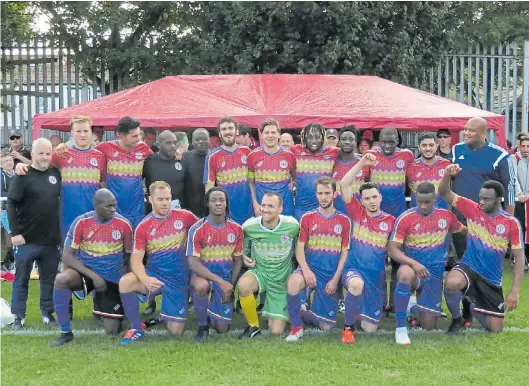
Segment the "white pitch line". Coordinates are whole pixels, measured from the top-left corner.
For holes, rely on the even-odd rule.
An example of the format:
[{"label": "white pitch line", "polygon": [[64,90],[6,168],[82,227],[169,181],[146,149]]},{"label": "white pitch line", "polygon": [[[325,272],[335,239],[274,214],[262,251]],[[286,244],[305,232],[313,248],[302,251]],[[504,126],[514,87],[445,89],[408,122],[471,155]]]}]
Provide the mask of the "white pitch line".
[{"label": "white pitch line", "polygon": [[[6,327],[1,331],[0,335],[21,336],[47,336],[56,335],[60,332],[57,330],[44,330],[28,328],[18,331],[13,331]],[[74,335],[106,335],[104,329],[88,330],[84,329],[78,330],[73,329]],[[341,330],[335,329],[328,331],[324,331],[313,329],[304,329],[304,335],[332,335]],[[429,331],[421,329],[409,329],[410,335],[415,335],[424,334],[428,335],[432,334],[443,334],[447,331],[438,329]],[[473,334],[484,334],[487,332],[482,329],[471,328],[460,331],[460,335]],[[503,332],[518,332],[529,333],[529,327],[506,327]],[[168,335],[167,331],[163,329],[151,329],[146,331],[146,335]],[[396,332],[393,330],[379,330],[375,335],[392,335]],[[240,329],[229,331],[228,335],[237,336],[244,331]],[[186,336],[195,336],[196,330],[186,330],[183,335]],[[262,336],[269,336],[270,332],[267,330],[263,330]],[[364,332],[355,332],[361,335],[372,335]],[[213,330],[210,331],[215,334]]]}]

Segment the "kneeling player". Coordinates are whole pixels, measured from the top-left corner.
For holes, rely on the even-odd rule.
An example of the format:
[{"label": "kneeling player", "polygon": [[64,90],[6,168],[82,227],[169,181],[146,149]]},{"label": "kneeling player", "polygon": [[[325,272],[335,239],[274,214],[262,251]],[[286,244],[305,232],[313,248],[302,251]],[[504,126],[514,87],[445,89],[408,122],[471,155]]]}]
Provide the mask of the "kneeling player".
[{"label": "kneeling player", "polygon": [[360,317],[362,330],[368,332],[376,332],[382,316],[385,280],[385,264],[388,240],[396,220],[393,216],[381,211],[380,206],[382,197],[376,184],[368,182],[361,185],[359,190],[361,203],[354,197],[350,188],[357,175],[363,168],[371,166],[376,160],[375,156],[368,153],[352,168],[344,176],[341,182],[343,196],[347,212],[352,221],[351,248],[343,272],[343,283],[348,292],[345,297],[345,324],[341,339],[345,343],[354,343],[354,331],[356,318]]},{"label": "kneeling player", "polygon": [[206,341],[209,335],[209,317],[212,327],[219,333],[224,333],[229,330],[233,309],[233,289],[242,265],[243,239],[243,232],[241,226],[226,217],[229,212],[229,205],[227,192],[223,188],[215,187],[207,191],[205,199],[207,206],[206,210],[207,216],[199,221],[191,228],[188,236],[187,253],[190,268],[193,273],[191,281],[193,305],[199,327],[195,341],[200,342]]},{"label": "kneeling player", "polygon": [[447,236],[450,231],[466,233],[467,229],[457,219],[451,211],[434,207],[436,200],[435,186],[429,182],[424,182],[418,185],[416,192],[417,207],[410,209],[402,214],[397,220],[394,231],[390,239],[389,250],[389,256],[400,264],[397,274],[397,285],[395,291],[396,327],[395,338],[397,344],[406,345],[411,343],[406,325],[407,309],[412,290],[417,292],[417,304],[410,311],[417,316],[421,327],[427,330],[435,328],[441,311],[443,288],[443,276],[448,254]]},{"label": "kneeling player", "polygon": [[116,334],[120,331],[123,312],[121,301],[119,294],[118,283],[122,273],[124,254],[130,254],[132,241],[132,229],[130,223],[116,212],[116,200],[113,194],[107,189],[100,189],[95,193],[94,200],[95,210],[84,214],[76,218],[71,226],[66,238],[63,259],[65,270],[56,276],[54,287],[54,307],[61,330],[61,335],[49,345],[58,346],[73,340],[73,334],[70,328],[70,318],[69,307],[73,290],[77,297],[83,298],[95,289],[94,304],[94,314],[100,316],[106,331],[110,334]]},{"label": "kneeling player", "polygon": [[[118,284],[125,313],[131,324],[131,328],[121,341],[121,345],[145,338],[141,323],[138,294],[146,296],[146,300],[150,300],[161,293],[162,300],[160,317],[165,320],[168,331],[175,335],[183,333],[188,307],[188,269],[185,254],[185,247],[188,229],[198,220],[190,211],[170,208],[172,199],[170,186],[165,182],[158,181],[151,184],[149,188],[149,200],[152,206],[152,212],[141,221],[135,231],[133,250],[130,263],[132,272],[123,276]],[[147,258],[145,267],[143,261],[146,254]]]},{"label": "kneeling player", "polygon": [[282,334],[288,321],[287,304],[287,284],[288,278],[292,271],[292,261],[294,242],[299,233],[299,224],[293,217],[280,215],[282,209],[282,197],[276,193],[264,193],[260,209],[262,216],[248,220],[243,224],[244,238],[244,264],[250,268],[239,280],[237,285],[242,309],[249,325],[239,337],[239,339],[252,338],[260,333],[259,322],[256,307],[255,293],[260,293],[266,296],[262,315],[269,319],[269,327],[273,335]]},{"label": "kneeling player", "polygon": [[324,330],[330,329],[336,322],[338,297],[336,292],[347,256],[350,242],[351,223],[348,217],[336,211],[333,202],[336,196],[336,181],[329,177],[321,177],[316,182],[316,194],[319,205],[319,209],[307,213],[301,217],[299,238],[296,248],[296,258],[300,266],[289,278],[287,289],[288,309],[292,325],[292,329],[286,339],[288,341],[298,341],[303,335],[303,323],[301,315],[301,293],[306,287],[315,288],[311,310],[304,314],[306,323],[316,325]]},{"label": "kneeling player", "polygon": [[[469,236],[466,251],[459,263],[448,273],[445,285],[445,299],[453,319],[448,331],[448,335],[455,335],[464,325],[461,317],[460,304],[464,293],[471,301],[471,311],[485,329],[491,332],[502,332],[504,324],[504,312],[514,310],[517,306],[521,283],[524,273],[524,248],[521,227],[517,219],[501,209],[504,190],[502,184],[496,181],[486,181],[479,192],[479,204],[455,194],[450,190],[450,178],[458,174],[461,169],[456,165],[449,165],[438,189],[447,202],[457,209],[467,218]],[[515,260],[511,290],[504,299],[501,283],[503,272],[504,255],[510,243]]]}]

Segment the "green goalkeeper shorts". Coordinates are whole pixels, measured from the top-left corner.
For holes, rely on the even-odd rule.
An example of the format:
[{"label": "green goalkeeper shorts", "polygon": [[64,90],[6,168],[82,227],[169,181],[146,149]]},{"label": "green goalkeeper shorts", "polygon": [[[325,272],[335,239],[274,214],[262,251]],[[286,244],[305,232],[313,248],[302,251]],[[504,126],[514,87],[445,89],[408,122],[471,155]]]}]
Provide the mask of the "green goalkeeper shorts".
[{"label": "green goalkeeper shorts", "polygon": [[257,269],[252,269],[247,272],[253,274],[258,284],[259,294],[265,293],[265,302],[262,314],[265,318],[281,320],[288,322],[289,318],[287,310],[287,283],[278,283],[267,278]]}]

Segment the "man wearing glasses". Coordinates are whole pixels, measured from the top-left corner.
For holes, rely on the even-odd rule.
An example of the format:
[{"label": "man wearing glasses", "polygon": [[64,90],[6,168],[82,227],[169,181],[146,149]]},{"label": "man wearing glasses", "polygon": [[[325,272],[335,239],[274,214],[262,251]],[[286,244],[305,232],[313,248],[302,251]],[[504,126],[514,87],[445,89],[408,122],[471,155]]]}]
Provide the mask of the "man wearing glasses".
[{"label": "man wearing glasses", "polygon": [[10,146],[9,151],[14,160],[14,167],[21,162],[30,166],[31,162],[31,156],[30,152],[23,144],[23,140],[21,132],[17,129],[10,130],[10,136],[9,138],[10,142]]},{"label": "man wearing glasses", "polygon": [[442,158],[449,160],[453,159],[452,158],[451,139],[451,135],[448,129],[439,129],[437,132],[437,137],[439,141],[438,155]]}]

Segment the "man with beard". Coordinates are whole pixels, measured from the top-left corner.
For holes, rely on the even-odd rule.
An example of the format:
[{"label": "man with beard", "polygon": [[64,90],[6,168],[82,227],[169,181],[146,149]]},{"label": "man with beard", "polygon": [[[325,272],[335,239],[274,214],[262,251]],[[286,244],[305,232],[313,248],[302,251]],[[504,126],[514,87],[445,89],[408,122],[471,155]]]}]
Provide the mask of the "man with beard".
[{"label": "man with beard", "polygon": [[395,221],[394,217],[380,210],[381,196],[377,185],[371,182],[363,183],[360,187],[360,200],[353,196],[347,188],[354,180],[360,171],[376,162],[375,156],[368,153],[361,158],[359,162],[348,171],[341,181],[344,196],[347,213],[352,221],[351,248],[343,271],[342,282],[347,291],[345,298],[345,323],[342,339],[343,343],[351,344],[355,342],[354,332],[356,318],[359,317],[362,330],[366,332],[376,332],[381,319],[383,308],[383,287],[385,283],[385,264],[388,239],[393,229]]},{"label": "man with beard", "polygon": [[184,188],[184,208],[190,211],[200,218],[204,216],[204,200],[205,192],[203,179],[205,162],[208,151],[210,138],[207,130],[203,128],[195,129],[192,135],[192,150],[183,153],[182,160],[185,166],[185,178],[186,182]]},{"label": "man with beard", "polygon": [[314,325],[324,330],[332,328],[335,324],[338,311],[337,289],[347,257],[350,244],[351,221],[347,216],[336,211],[334,207],[334,199],[336,195],[336,181],[330,177],[322,177],[315,181],[317,201],[319,205],[318,209],[307,213],[302,216],[300,224],[300,232],[295,252],[299,267],[289,278],[287,286],[287,302],[292,328],[286,339],[287,343],[297,341],[303,336],[303,322],[301,310],[301,293],[306,287],[315,289],[311,310],[303,314],[306,323]]},{"label": "man with beard", "polygon": [[[360,161],[360,157],[354,153],[357,144],[358,132],[353,124],[341,129],[339,136],[340,141],[339,141],[338,145],[340,149],[340,154],[334,166],[333,174],[332,177],[338,181],[342,180],[346,173]],[[345,202],[341,187],[339,184],[337,191],[338,194],[335,200],[335,208],[343,213],[346,213],[346,203],[350,202],[350,197],[353,195],[358,193],[360,185],[364,183],[369,178],[369,169],[368,167],[360,169],[353,182],[347,189],[346,195],[349,197]]]},{"label": "man with beard", "polygon": [[247,158],[251,150],[247,147],[236,145],[236,137],[238,128],[238,124],[236,120],[230,117],[225,117],[219,121],[217,128],[222,145],[209,153],[206,158],[204,173],[205,192],[209,191],[212,187],[216,186],[224,188],[228,193],[229,199],[234,200],[230,206],[230,217],[239,224],[242,224],[253,215],[252,200],[248,180],[248,173]]},{"label": "man with beard", "polygon": [[[429,132],[420,134],[418,140],[419,146],[420,158],[416,159],[408,166],[406,174],[408,185],[411,191],[411,207],[417,206],[416,199],[417,186],[423,182],[429,182],[433,184],[436,191],[443,176],[446,167],[452,163],[448,160],[436,155],[438,146],[435,135]],[[435,204],[436,208],[448,209],[448,204],[441,196],[437,196]]]},{"label": "man with beard", "polygon": [[412,292],[417,292],[417,304],[409,310],[418,320],[422,328],[429,330],[436,328],[437,321],[441,314],[443,283],[443,276],[447,259],[446,248],[446,239],[449,231],[467,234],[467,229],[457,219],[451,211],[435,207],[436,193],[434,185],[430,182],[422,182],[417,186],[416,193],[417,206],[408,210],[398,218],[390,241],[388,250],[390,257],[400,264],[397,274],[397,283],[394,295],[397,327],[395,334],[396,344],[407,345],[411,343],[406,326],[407,309]]},{"label": "man with beard", "polygon": [[119,332],[123,315],[123,311],[118,287],[118,283],[123,271],[124,256],[130,254],[132,245],[132,229],[130,223],[123,217],[116,213],[116,200],[113,194],[107,189],[99,189],[94,196],[94,205],[95,209],[76,218],[69,231],[63,253],[63,262],[66,268],[56,276],[54,290],[54,306],[61,333],[49,346],[55,347],[72,341],[74,337],[70,325],[69,305],[72,293],[82,300],[95,289],[93,314],[100,316],[107,333],[113,335]]},{"label": "man with beard", "polygon": [[[464,256],[454,268],[449,272],[445,282],[445,299],[453,319],[448,331],[448,335],[455,335],[464,325],[460,307],[463,294],[469,299],[471,312],[488,332],[502,332],[504,325],[504,313],[515,309],[518,303],[520,288],[523,277],[525,258],[520,224],[514,217],[501,209],[504,188],[499,181],[486,181],[478,194],[480,204],[454,193],[450,187],[450,179],[462,171],[458,165],[449,165],[439,186],[439,193],[468,220],[468,243]],[[504,299],[502,283],[504,255],[510,245],[515,259],[515,264],[511,289]]]},{"label": "man with beard", "polygon": [[32,151],[32,163],[27,175],[14,177],[8,193],[7,209],[16,266],[15,280],[13,286],[11,312],[16,316],[12,329],[20,329],[24,327],[30,275],[34,262],[38,260],[40,280],[40,306],[44,325],[56,324],[53,315],[53,286],[60,258],[59,250],[60,240],[60,234],[58,217],[61,185],[61,176],[58,170],[50,167],[52,155],[52,146],[49,140],[42,137],[33,142]]},{"label": "man with beard", "polygon": [[315,181],[320,177],[326,176],[330,177],[332,176],[334,164],[340,153],[340,149],[335,147],[324,147],[325,130],[320,124],[309,124],[302,130],[301,135],[302,143],[295,145],[290,148],[296,159],[296,196],[294,213],[294,217],[299,221],[304,213],[317,209],[319,206],[316,194],[316,190]]},{"label": "man with beard", "polygon": [[153,154],[146,158],[143,167],[143,177],[145,180],[145,185],[149,186],[156,181],[163,181],[169,184],[172,196],[171,207],[177,209],[181,208],[184,200],[186,164],[180,160],[176,160],[177,144],[177,139],[174,133],[168,130],[161,132],[158,139],[159,149],[158,153]]},{"label": "man with beard", "polygon": [[233,309],[233,290],[238,278],[242,264],[243,244],[243,231],[240,225],[226,217],[230,207],[226,190],[215,186],[206,193],[207,217],[200,220],[189,230],[186,253],[190,269],[193,273],[191,282],[194,310],[199,327],[195,340],[199,342],[205,342],[209,335],[209,325],[213,326],[217,333],[225,333],[229,330]]},{"label": "man with beard", "polygon": [[[381,210],[397,218],[407,209],[405,193],[406,189],[406,175],[408,166],[414,159],[414,155],[410,150],[397,148],[399,138],[397,129],[390,127],[386,127],[380,131],[379,141],[382,151],[369,151],[374,154],[377,160],[370,168],[370,181],[376,183],[380,190],[382,197]],[[389,303],[385,310],[388,314],[394,311],[393,295],[396,283],[396,276],[399,264],[391,260],[391,278],[389,298]]]},{"label": "man with beard", "polygon": [[295,178],[296,161],[293,153],[279,146],[280,129],[279,124],[275,119],[267,119],[261,125],[261,137],[265,146],[255,149],[248,155],[249,185],[252,197],[254,212],[256,216],[260,216],[261,203],[265,193],[272,192],[279,194],[282,198],[284,215],[292,216],[294,211],[294,204],[293,193],[291,189],[292,183]]},{"label": "man with beard", "polygon": [[[118,123],[116,130],[118,139],[101,143],[95,147],[106,156],[106,186],[116,197],[118,204],[118,212],[130,221],[134,229],[145,215],[144,196],[142,181],[143,164],[146,158],[154,152],[141,140],[140,122],[132,117],[122,117]],[[59,157],[66,158],[69,150],[64,144],[59,144],[55,151]]]}]

